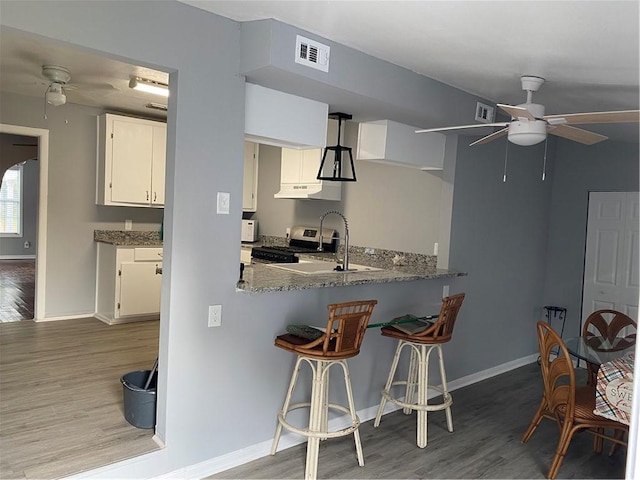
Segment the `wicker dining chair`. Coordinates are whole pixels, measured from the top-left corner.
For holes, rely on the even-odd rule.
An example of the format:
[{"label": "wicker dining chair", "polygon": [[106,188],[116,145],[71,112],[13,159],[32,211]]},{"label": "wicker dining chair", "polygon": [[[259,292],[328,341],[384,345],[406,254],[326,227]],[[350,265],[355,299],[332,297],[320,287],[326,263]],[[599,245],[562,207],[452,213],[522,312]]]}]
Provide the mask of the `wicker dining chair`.
[{"label": "wicker dining chair", "polygon": [[[448,389],[445,372],[441,345],[451,340],[455,323],[466,294],[461,293],[443,298],[439,317],[431,326],[424,330],[413,334],[408,334],[393,326],[386,326],[381,329],[381,335],[397,339],[398,343],[387,381],[382,391],[382,396],[374,423],[374,428],[379,426],[386,402],[389,401],[403,407],[404,414],[410,414],[413,410],[417,410],[417,444],[419,448],[427,447],[427,415],[429,411],[445,410],[447,425],[449,432],[453,432],[453,425],[451,407],[453,401]],[[437,350],[442,387],[429,383],[428,375],[429,371],[429,356],[433,350]],[[406,346],[410,351],[410,359],[408,372],[406,380],[394,380],[401,355]],[[428,403],[428,389],[436,390],[442,394],[442,403]],[[393,386],[406,385],[404,399],[396,398],[392,392]],[[417,388],[417,400],[413,397]]]},{"label": "wicker dining chair", "polygon": [[[626,445],[621,436],[610,436],[603,433],[607,429],[625,432],[629,430],[627,425],[594,414],[596,393],[593,384],[577,387],[572,360],[562,339],[546,322],[538,321],[537,328],[544,390],[542,400],[529,426],[520,440],[525,444],[531,437],[544,417],[557,421],[560,431],[559,439],[555,454],[547,475],[548,479],[555,479],[573,436],[580,431],[586,431],[594,435],[598,439],[606,439],[618,444]],[[595,441],[594,450],[599,454],[602,450],[602,441]]]},{"label": "wicker dining chair", "polygon": [[[358,430],[360,422],[355,409],[348,367],[346,360],[357,355],[360,350],[368,324],[377,300],[367,300],[333,304],[328,305],[329,315],[325,332],[318,338],[312,341],[289,333],[276,337],[275,346],[297,355],[297,357],[283,406],[277,417],[278,423],[271,450],[271,455],[275,455],[283,428],[303,436],[307,437],[307,452],[305,468],[305,479],[315,479],[317,475],[318,454],[320,440],[348,435],[353,432],[358,462],[361,467],[365,464]],[[340,365],[343,372],[348,406],[329,403],[329,369],[335,365]],[[312,374],[311,400],[306,402],[290,404],[303,361],[310,366]],[[336,431],[329,431],[328,422],[329,408],[348,414],[351,419],[351,425]],[[287,413],[298,408],[308,408],[310,412],[308,428],[298,428],[287,421]]]},{"label": "wicker dining chair", "polygon": [[[636,339],[637,325],[635,321],[625,314],[615,310],[605,309],[595,311],[588,316],[583,325],[582,334],[588,344],[596,350],[626,349],[630,346],[635,345]],[[588,372],[587,383],[590,385],[595,385],[598,368],[587,361],[587,368]],[[606,344],[601,343],[603,338],[606,342]]]}]

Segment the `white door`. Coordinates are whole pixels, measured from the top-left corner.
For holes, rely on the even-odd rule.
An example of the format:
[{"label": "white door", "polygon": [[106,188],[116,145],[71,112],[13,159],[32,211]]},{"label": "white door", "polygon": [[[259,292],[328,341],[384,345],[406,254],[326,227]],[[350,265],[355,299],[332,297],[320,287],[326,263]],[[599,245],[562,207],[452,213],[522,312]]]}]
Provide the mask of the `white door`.
[{"label": "white door", "polygon": [[611,309],[623,312],[637,321],[638,317],[639,287],[639,260],[639,192],[591,192],[589,198],[589,204],[584,277],[582,315],[583,320],[593,311],[601,309]]}]

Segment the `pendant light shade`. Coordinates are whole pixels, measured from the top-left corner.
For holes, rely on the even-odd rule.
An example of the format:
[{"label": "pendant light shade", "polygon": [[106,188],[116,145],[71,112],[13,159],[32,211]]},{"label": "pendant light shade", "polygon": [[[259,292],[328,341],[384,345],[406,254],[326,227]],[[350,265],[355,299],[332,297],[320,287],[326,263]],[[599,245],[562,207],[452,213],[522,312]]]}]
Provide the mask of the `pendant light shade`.
[{"label": "pendant light shade", "polygon": [[[338,181],[344,182],[349,181],[356,181],[356,176],[352,152],[352,148],[340,145],[341,140],[342,120],[348,120],[352,118],[352,115],[339,112],[329,114],[329,118],[338,119],[338,131],[337,144],[334,146],[327,146],[324,151],[319,170],[316,178],[319,180]],[[327,173],[330,167],[330,174]]]}]

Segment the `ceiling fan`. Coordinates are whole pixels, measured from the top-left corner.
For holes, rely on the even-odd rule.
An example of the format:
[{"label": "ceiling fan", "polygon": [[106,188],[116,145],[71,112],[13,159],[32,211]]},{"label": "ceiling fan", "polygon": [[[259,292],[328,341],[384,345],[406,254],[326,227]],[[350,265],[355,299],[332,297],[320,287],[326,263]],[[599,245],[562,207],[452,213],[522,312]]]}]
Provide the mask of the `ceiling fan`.
[{"label": "ceiling fan", "polygon": [[640,122],[640,110],[598,112],[546,115],[544,105],[533,103],[532,96],[542,85],[546,79],[537,76],[525,75],[521,77],[522,89],[527,92],[527,99],[525,103],[515,106],[504,104],[496,104],[499,108],[511,115],[511,121],[505,122],[415,130],[418,133],[438,132],[486,127],[504,127],[470,144],[470,146],[484,144],[506,135],[509,141],[517,145],[526,146],[534,145],[546,140],[548,133],[587,145],[591,145],[605,140],[609,137],[571,126],[581,124],[626,123]]},{"label": "ceiling fan", "polygon": [[71,77],[69,69],[56,65],[42,65],[42,75],[50,82],[45,94],[45,99],[46,103],[56,107],[66,103],[66,96],[64,86],[70,81]]}]

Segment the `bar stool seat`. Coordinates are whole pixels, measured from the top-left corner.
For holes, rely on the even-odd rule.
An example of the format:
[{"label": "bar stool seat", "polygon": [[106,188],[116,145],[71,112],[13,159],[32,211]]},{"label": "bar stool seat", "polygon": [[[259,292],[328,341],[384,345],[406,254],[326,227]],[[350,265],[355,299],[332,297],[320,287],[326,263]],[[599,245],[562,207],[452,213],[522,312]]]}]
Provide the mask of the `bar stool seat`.
[{"label": "bar stool seat", "polygon": [[[405,332],[394,326],[386,326],[381,329],[381,335],[397,339],[398,343],[387,381],[382,392],[382,396],[374,423],[374,427],[379,427],[386,402],[389,401],[402,407],[405,414],[410,414],[413,410],[417,411],[417,446],[424,449],[427,445],[427,412],[445,410],[448,430],[453,433],[453,424],[451,410],[453,399],[448,391],[441,345],[451,339],[455,322],[466,294],[462,293],[444,298],[438,318],[433,324],[422,331],[410,334]],[[430,354],[433,350],[437,350],[442,386],[430,384],[428,379]],[[408,372],[406,380],[395,380],[396,371],[403,351],[406,346],[410,352],[410,359]],[[428,403],[428,389],[436,390],[441,393],[443,397],[441,403]],[[392,388],[404,384],[404,400],[392,395]],[[417,389],[417,399],[414,397]]]},{"label": "bar stool seat", "polygon": [[[376,300],[366,300],[328,305],[329,315],[325,332],[318,339],[310,340],[291,334],[279,335],[275,340],[275,346],[296,354],[297,357],[283,406],[277,417],[278,424],[272,445],[271,455],[275,455],[283,428],[303,436],[307,437],[307,452],[305,468],[305,479],[316,479],[320,440],[348,435],[353,432],[359,466],[365,465],[358,429],[360,422],[354,404],[347,359],[358,355]],[[335,365],[340,365],[343,373],[348,405],[346,406],[329,402],[329,369]],[[291,400],[303,362],[310,366],[312,375],[311,401],[291,404]],[[328,431],[328,414],[330,408],[350,415],[351,422],[349,426],[335,431]],[[287,421],[287,413],[300,408],[309,408],[309,423],[307,428],[299,428]]]}]

